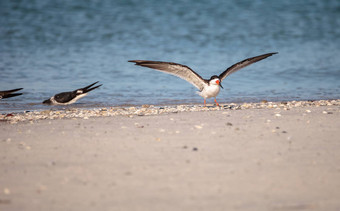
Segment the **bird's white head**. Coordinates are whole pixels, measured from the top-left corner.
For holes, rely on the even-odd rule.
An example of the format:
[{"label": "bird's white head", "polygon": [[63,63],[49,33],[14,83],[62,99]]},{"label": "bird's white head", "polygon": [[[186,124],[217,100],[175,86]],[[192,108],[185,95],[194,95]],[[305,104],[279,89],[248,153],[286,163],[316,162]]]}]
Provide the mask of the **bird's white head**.
[{"label": "bird's white head", "polygon": [[215,78],[215,79],[210,80],[209,85],[215,85],[219,86],[220,84],[220,79],[219,78]]},{"label": "bird's white head", "polygon": [[209,85],[217,86],[221,86],[219,87],[223,88],[221,84],[221,81],[219,77],[215,75],[211,77],[209,81]]}]

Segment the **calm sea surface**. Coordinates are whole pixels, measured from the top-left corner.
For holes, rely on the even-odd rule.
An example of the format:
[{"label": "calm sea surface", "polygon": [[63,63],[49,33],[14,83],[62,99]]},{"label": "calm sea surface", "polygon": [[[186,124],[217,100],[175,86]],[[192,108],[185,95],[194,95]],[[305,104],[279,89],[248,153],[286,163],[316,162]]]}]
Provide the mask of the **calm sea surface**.
[{"label": "calm sea surface", "polygon": [[75,106],[82,107],[155,104],[203,103],[203,99],[195,93],[196,88],[179,78],[150,69],[135,66],[126,60],[140,59],[176,62],[187,65],[206,78],[223,71],[231,65],[246,58],[270,52],[280,53],[250,66],[230,76],[222,83],[225,89],[220,92],[217,99],[221,102],[238,102],[268,100],[304,100],[340,98],[340,0],[334,0],[287,0],[283,1],[261,0],[216,0],[177,0],[169,1],[147,0],[89,0],[85,1],[51,0],[26,0],[22,1],[2,0],[0,4],[0,90],[23,87],[24,95],[0,101],[0,111],[44,109],[49,108],[40,104],[44,100],[59,92],[74,90],[99,80],[103,85],[78,102]]}]

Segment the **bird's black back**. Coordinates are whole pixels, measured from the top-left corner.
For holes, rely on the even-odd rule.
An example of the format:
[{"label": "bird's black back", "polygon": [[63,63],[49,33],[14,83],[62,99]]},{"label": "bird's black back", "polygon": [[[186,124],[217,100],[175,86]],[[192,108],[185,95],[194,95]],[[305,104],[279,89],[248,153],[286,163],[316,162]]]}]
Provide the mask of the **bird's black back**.
[{"label": "bird's black back", "polygon": [[77,95],[76,91],[72,91],[74,92],[66,92],[60,93],[55,95],[54,98],[57,102],[62,103],[66,103],[70,101],[76,97]]}]

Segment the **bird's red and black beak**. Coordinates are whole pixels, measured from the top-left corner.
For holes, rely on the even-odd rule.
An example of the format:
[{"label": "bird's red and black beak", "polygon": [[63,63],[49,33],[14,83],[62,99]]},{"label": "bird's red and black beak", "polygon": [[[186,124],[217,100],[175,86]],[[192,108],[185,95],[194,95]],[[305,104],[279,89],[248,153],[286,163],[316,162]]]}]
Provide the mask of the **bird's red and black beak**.
[{"label": "bird's red and black beak", "polygon": [[222,89],[223,87],[221,84],[221,80],[217,80],[216,82]]}]

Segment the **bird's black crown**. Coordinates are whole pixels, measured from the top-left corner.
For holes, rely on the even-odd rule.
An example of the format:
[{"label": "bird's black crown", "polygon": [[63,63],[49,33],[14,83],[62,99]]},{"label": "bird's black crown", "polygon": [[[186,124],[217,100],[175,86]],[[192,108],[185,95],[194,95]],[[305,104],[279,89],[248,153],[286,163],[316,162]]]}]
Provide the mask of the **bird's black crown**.
[{"label": "bird's black crown", "polygon": [[214,76],[211,76],[210,80],[214,80],[212,79],[220,78],[216,75],[212,75]]}]

